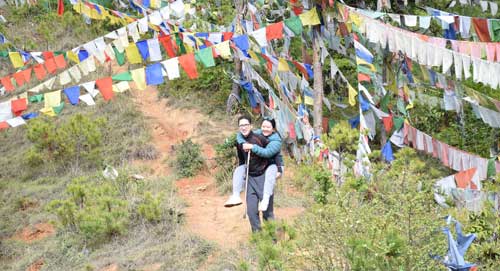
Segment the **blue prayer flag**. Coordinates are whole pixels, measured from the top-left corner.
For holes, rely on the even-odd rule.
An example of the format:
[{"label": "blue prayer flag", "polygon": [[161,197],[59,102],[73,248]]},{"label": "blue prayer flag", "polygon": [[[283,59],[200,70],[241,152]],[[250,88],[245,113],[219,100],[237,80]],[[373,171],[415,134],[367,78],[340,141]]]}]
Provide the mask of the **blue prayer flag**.
[{"label": "blue prayer flag", "polygon": [[146,80],[147,85],[156,85],[161,84],[165,81],[164,80],[162,73],[162,67],[161,63],[157,63],[147,66],[145,70]]},{"label": "blue prayer flag", "polygon": [[78,86],[73,86],[68,88],[67,88],[63,91],[72,105],[77,105],[79,102],[80,91],[80,87]]},{"label": "blue prayer flag", "polygon": [[149,51],[147,43],[147,40],[141,40],[136,43],[136,45],[143,59],[146,61],[149,56]]}]

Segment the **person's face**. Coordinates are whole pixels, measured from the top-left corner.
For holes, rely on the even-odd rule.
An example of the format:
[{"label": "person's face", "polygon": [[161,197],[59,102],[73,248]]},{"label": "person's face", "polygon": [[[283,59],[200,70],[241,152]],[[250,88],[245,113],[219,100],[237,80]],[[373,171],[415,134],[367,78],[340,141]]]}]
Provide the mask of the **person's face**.
[{"label": "person's face", "polygon": [[272,126],[271,122],[264,120],[261,125],[262,134],[267,137],[268,136],[272,134],[274,130]]},{"label": "person's face", "polygon": [[241,119],[238,124],[239,126],[239,130],[243,136],[247,136],[250,133],[251,129],[252,128],[250,123],[249,120],[245,119]]}]

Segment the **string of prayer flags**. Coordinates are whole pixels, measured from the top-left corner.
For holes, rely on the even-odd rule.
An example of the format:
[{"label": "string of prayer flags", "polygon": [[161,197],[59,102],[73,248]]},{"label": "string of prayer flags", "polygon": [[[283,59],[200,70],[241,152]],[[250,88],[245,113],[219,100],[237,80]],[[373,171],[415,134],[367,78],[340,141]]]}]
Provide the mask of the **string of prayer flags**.
[{"label": "string of prayer flags", "polygon": [[[196,79],[198,76],[194,54],[190,53],[191,54],[185,54],[181,56],[178,57],[178,61],[181,66],[184,70],[190,79]],[[224,43],[219,43],[222,44]]]},{"label": "string of prayer flags", "polygon": [[112,87],[112,78],[110,77],[107,77],[96,80],[95,83],[98,90],[99,90],[105,101],[108,101],[112,99],[114,95],[114,93]]},{"label": "string of prayer flags", "polygon": [[132,78],[135,83],[136,87],[140,90],[145,90],[146,88],[145,70],[144,68],[140,68],[138,69],[132,70],[131,73]]},{"label": "string of prayer flags", "polygon": [[162,73],[162,66],[159,62],[154,64],[149,65],[145,68],[145,72],[146,80],[147,85],[158,85],[163,83],[164,81]]}]

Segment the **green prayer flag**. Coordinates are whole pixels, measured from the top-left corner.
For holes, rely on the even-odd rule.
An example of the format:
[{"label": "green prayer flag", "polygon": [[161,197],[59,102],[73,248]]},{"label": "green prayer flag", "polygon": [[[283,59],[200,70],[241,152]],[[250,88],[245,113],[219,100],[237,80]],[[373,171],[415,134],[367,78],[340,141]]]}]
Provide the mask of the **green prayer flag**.
[{"label": "green prayer flag", "polygon": [[494,157],[488,160],[487,169],[487,178],[494,177],[496,176],[496,158]]},{"label": "green prayer flag", "polygon": [[131,73],[128,71],[127,71],[113,76],[112,75],[112,80],[117,81],[133,81]]},{"label": "green prayer flag", "polygon": [[63,109],[64,107],[64,102],[60,102],[62,103],[58,106],[53,107],[53,109],[56,115],[59,115]]},{"label": "green prayer flag", "polygon": [[328,122],[328,130],[329,128],[328,134],[332,128],[336,125],[336,123],[333,119],[329,119]]},{"label": "green prayer flag", "polygon": [[407,113],[404,103],[402,99],[398,99],[397,102],[397,107],[400,113],[401,113],[406,116],[407,114]]},{"label": "green prayer flag", "polygon": [[400,130],[403,126],[404,122],[404,119],[401,117],[394,117],[393,119],[394,127],[395,131],[396,131]]},{"label": "green prayer flag", "polygon": [[9,56],[9,52],[7,51],[0,51],[0,57],[8,57]]},{"label": "green prayer flag", "polygon": [[119,65],[121,66],[125,64],[125,51],[124,51],[121,53],[119,53],[117,49],[114,47],[113,46],[113,50],[115,54],[115,57]]},{"label": "green prayer flag", "polygon": [[212,52],[212,48],[210,47],[196,51],[195,53],[195,57],[196,61],[201,62],[206,68],[215,66],[215,63]]},{"label": "green prayer flag", "polygon": [[32,103],[37,103],[43,101],[44,97],[44,94],[36,94],[38,95],[30,96],[28,99],[29,102]]},{"label": "green prayer flag", "polygon": [[186,50],[183,42],[181,38],[180,37],[179,33],[175,33],[175,37],[176,43],[179,48],[180,52],[178,53],[183,54],[187,53],[186,52]]},{"label": "green prayer flag", "polygon": [[357,68],[358,72],[366,74],[370,76],[371,78],[373,74],[373,71],[369,68],[363,65],[357,65]]},{"label": "green prayer flag", "polygon": [[284,20],[285,24],[295,35],[299,35],[303,32],[303,28],[302,23],[299,17],[297,16]]},{"label": "green prayer flag", "polygon": [[380,103],[380,108],[383,112],[387,113],[389,112],[388,107],[390,100],[390,94],[388,91],[381,100]]},{"label": "green prayer flag", "polygon": [[489,20],[490,28],[490,30],[492,42],[500,42],[500,20],[496,20],[493,19]]}]

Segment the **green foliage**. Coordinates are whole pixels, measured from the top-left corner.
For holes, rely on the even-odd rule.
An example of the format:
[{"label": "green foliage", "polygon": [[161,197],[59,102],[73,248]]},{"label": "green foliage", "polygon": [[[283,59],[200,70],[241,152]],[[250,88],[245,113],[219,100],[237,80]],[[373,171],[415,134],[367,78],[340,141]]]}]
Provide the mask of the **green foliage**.
[{"label": "green foliage", "polygon": [[139,215],[140,215],[150,222],[157,222],[161,220],[161,199],[164,195],[160,195],[156,197],[155,197],[150,193],[148,191],[145,195],[143,202],[138,205],[138,211]]},{"label": "green foliage", "polygon": [[259,270],[287,270],[286,266],[287,260],[291,258],[291,253],[294,249],[296,237],[296,233],[294,229],[283,222],[279,223],[272,221],[264,223],[262,231],[252,234],[251,241],[256,247],[257,256],[258,258]]},{"label": "green foliage", "polygon": [[202,156],[201,151],[201,147],[199,144],[195,143],[190,139],[186,140],[183,140],[176,150],[176,154],[175,167],[180,177],[191,177],[196,175],[204,166],[205,162]]},{"label": "green foliage", "polygon": [[130,214],[127,201],[120,198],[118,191],[114,185],[110,182],[103,181],[97,183],[93,181],[81,178],[76,178],[68,186],[66,190],[68,198],[60,200],[52,200],[46,208],[57,216],[61,225],[81,235],[85,240],[91,244],[96,244],[112,236],[122,234],[126,232],[129,222]]},{"label": "green foliage", "polygon": [[464,229],[468,232],[474,232],[477,236],[476,240],[472,243],[468,259],[479,264],[481,269],[488,270],[500,270],[500,217],[497,212],[495,212],[492,206],[488,201],[486,207],[479,213],[475,214],[473,213],[469,214],[469,225]]},{"label": "green foliage", "polygon": [[324,205],[328,203],[328,197],[330,193],[333,186],[332,179],[332,177],[329,171],[323,169],[319,169],[321,170],[314,172],[314,173],[313,177],[316,183],[317,187],[316,191],[313,194],[315,202]]},{"label": "green foliage", "polygon": [[432,182],[423,181],[433,179],[427,170],[431,163],[420,160],[415,151],[405,148],[396,153],[396,159],[390,166],[384,163],[372,162],[372,182],[362,185],[360,180],[348,175],[344,186],[340,188],[333,186],[327,204],[315,205],[299,224],[297,229],[300,245],[299,253],[304,264],[310,266],[308,269],[319,270],[345,269],[356,270],[436,270],[438,265],[427,254],[432,251],[437,254],[443,254],[446,248],[445,238],[438,230],[440,226],[439,218],[444,215],[433,201],[432,194]]},{"label": "green foliage", "polygon": [[481,119],[477,119],[472,109],[468,106],[464,106],[463,127],[461,125],[455,112],[445,111],[437,107],[431,107],[423,105],[417,105],[412,109],[411,120],[415,127],[450,145],[469,152],[485,157],[490,157],[490,148],[494,142],[494,129],[485,124]]},{"label": "green foliage", "polygon": [[227,138],[223,144],[216,144],[215,147],[216,154],[215,158],[215,162],[217,166],[217,170],[215,176],[216,185],[220,193],[224,193],[230,191],[232,188],[232,176],[234,168],[237,162],[236,151],[235,153],[236,139],[236,133]]},{"label": "green foliage", "polygon": [[27,137],[33,144],[32,148],[27,152],[26,157],[30,165],[35,166],[39,165],[44,161],[54,161],[66,165],[70,164],[75,168],[87,165],[95,166],[100,164],[101,159],[102,134],[102,130],[106,123],[105,118],[92,119],[87,116],[80,114],[76,114],[68,120],[58,124],[47,118],[39,118],[32,121],[28,127],[27,132]]}]

